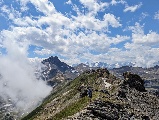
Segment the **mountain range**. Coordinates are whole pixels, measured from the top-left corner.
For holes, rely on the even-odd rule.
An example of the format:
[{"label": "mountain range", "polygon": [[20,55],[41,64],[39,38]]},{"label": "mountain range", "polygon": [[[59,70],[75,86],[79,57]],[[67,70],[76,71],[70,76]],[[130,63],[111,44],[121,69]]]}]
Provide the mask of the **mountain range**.
[{"label": "mountain range", "polygon": [[[85,117],[89,119],[95,119],[96,117],[103,120],[102,116],[106,116],[104,118],[118,119],[122,116],[126,115],[125,119],[128,119],[134,116],[141,119],[142,115],[140,114],[138,117],[137,113],[132,112],[130,113],[129,109],[124,107],[129,107],[134,110],[139,109],[137,105],[137,99],[142,103],[148,107],[150,107],[145,101],[141,99],[143,93],[144,99],[148,96],[149,103],[154,102],[150,99],[155,99],[156,103],[154,103],[154,107],[158,101],[159,91],[159,66],[155,66],[150,68],[135,67],[129,66],[124,66],[117,68],[113,68],[109,67],[109,69],[105,69],[105,66],[109,66],[105,63],[100,62],[93,64],[86,64],[82,63],[72,67],[63,62],[61,62],[57,56],[52,56],[48,58],[41,61],[43,65],[40,71],[36,70],[37,79],[47,81],[47,84],[53,87],[52,93],[48,97],[44,99],[43,103],[27,116],[23,118],[26,120],[31,119],[42,119],[40,120],[47,119],[57,119],[66,118],[72,120],[77,118],[80,119],[84,119]],[[0,99],[0,116],[7,119],[12,119],[13,117],[17,119],[16,112],[12,106],[9,101],[5,101]],[[91,103],[89,103],[89,98],[85,96],[85,97],[80,98],[80,94],[89,86],[91,86],[93,91],[94,96]],[[138,86],[139,83],[143,88],[143,85],[146,91],[140,91],[132,86]],[[129,82],[123,82],[127,79],[123,77],[123,73],[131,73],[128,79]],[[114,117],[118,113],[118,118],[107,116],[109,111]],[[139,75],[144,82],[138,82],[139,77],[135,77]],[[152,113],[148,113],[149,118],[153,118]],[[84,85],[84,87],[80,91],[78,88]],[[147,116],[148,115],[141,110],[143,115]],[[103,110],[109,107],[110,111]],[[117,94],[121,94],[125,96],[124,98]],[[125,108],[127,110],[123,113],[118,110],[124,111]],[[134,105],[129,101],[134,101],[135,103]],[[105,108],[100,109],[100,106],[104,106]],[[155,111],[159,109],[152,107]],[[108,85],[111,85],[111,88],[107,88]],[[128,106],[124,103],[121,102],[127,102]],[[132,82],[135,85],[131,86]],[[4,114],[7,112],[11,114]],[[120,105],[116,104],[120,102]],[[68,110],[71,113],[67,113]],[[116,113],[112,113],[113,110]],[[64,117],[63,114],[67,114]],[[114,100],[116,102],[111,102]],[[120,106],[120,109],[117,108]],[[119,92],[122,91],[122,93]]]},{"label": "mountain range", "polygon": [[[108,64],[100,62],[92,63],[91,64],[85,63],[87,64],[82,63],[77,65],[73,67],[70,66],[65,63],[60,61],[57,56],[53,57],[54,56],[49,57],[49,58],[42,61],[43,64],[47,66],[46,67],[44,71],[43,69],[42,75],[42,79],[44,79],[48,81],[48,84],[53,85],[54,85],[60,82],[58,81],[65,80],[72,80],[78,76],[85,71],[93,69],[95,70],[99,68],[107,68]],[[158,92],[159,80],[159,67],[157,64],[156,66],[148,68],[136,67],[128,66],[124,66],[117,68],[113,68],[111,69],[110,67],[108,68],[111,74],[112,74],[121,79],[123,79],[123,78],[122,74],[125,72],[129,72],[140,75],[143,80],[144,78],[145,82],[145,86],[146,86],[152,89],[153,87],[155,92],[157,90]]]}]

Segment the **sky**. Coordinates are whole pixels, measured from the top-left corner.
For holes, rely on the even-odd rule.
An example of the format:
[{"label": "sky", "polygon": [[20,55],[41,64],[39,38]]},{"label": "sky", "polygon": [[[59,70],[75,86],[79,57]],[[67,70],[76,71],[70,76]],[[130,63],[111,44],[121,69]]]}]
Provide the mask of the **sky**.
[{"label": "sky", "polygon": [[[158,64],[159,52],[159,0],[153,0],[149,1],[147,0],[0,0],[0,57],[10,54],[16,56],[16,51],[20,51],[21,55],[30,58],[46,58],[50,56],[58,56],[63,61],[70,65],[84,62],[104,62],[110,64],[123,64],[132,63],[136,66],[145,67],[149,67]],[[10,51],[12,46],[13,51]]]}]

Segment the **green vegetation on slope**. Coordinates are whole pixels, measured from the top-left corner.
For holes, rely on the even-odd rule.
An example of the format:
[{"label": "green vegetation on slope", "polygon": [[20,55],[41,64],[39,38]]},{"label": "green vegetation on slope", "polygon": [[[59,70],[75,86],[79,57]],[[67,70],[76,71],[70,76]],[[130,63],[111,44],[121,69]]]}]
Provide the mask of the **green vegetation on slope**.
[{"label": "green vegetation on slope", "polygon": [[[99,74],[97,72],[94,72],[90,73],[84,73],[82,74],[72,81],[63,83],[54,89],[54,91],[45,99],[44,100],[42,104],[25,117],[22,120],[44,119],[44,118],[56,120],[61,120],[59,119],[65,118],[69,116],[73,115],[81,110],[88,105],[89,101],[89,98],[87,97],[80,98],[78,88],[82,85],[86,86],[86,87],[90,86],[95,90],[99,90],[101,87],[101,81],[97,81],[99,77],[98,78]],[[94,100],[102,94],[98,92],[93,92],[93,96],[92,100]],[[108,77],[108,75],[103,73],[104,77]],[[54,105],[51,107],[49,106]],[[54,106],[54,110],[53,108]]]},{"label": "green vegetation on slope", "polygon": [[84,97],[75,102],[65,108],[60,112],[55,115],[52,119],[55,120],[62,120],[60,119],[65,118],[69,116],[73,115],[84,108],[88,103],[89,101],[88,97]]}]

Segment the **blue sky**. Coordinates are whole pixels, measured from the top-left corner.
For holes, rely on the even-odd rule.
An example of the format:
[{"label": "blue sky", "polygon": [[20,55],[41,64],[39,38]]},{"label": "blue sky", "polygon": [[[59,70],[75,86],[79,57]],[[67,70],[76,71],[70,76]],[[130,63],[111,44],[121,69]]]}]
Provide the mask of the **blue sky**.
[{"label": "blue sky", "polygon": [[71,65],[83,62],[104,62],[110,64],[121,64],[132,63],[136,66],[148,67],[153,66],[158,63],[159,53],[159,6],[158,8],[159,1],[155,0],[148,1],[144,0],[95,0],[24,0],[0,0],[0,52],[2,56],[13,54],[15,57],[17,52],[13,49],[20,51],[22,56],[25,56],[29,58],[45,58],[52,55],[57,56],[63,61]]}]

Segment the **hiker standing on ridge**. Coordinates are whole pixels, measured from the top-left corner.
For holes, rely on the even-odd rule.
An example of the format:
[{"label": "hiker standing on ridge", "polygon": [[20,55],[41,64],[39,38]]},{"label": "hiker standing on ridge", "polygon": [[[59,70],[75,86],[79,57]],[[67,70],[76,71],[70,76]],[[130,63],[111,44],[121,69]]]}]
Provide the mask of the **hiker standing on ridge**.
[{"label": "hiker standing on ridge", "polygon": [[90,98],[90,102],[91,102],[92,94],[92,90],[89,86],[87,89],[88,98],[89,97]]}]

